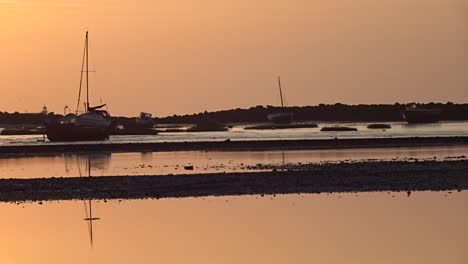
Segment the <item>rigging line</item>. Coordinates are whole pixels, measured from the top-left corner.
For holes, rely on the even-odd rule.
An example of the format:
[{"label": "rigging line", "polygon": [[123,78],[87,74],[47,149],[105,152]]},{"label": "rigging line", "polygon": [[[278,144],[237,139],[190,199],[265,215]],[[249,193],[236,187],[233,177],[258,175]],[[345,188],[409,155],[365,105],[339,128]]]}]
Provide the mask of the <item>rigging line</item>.
[{"label": "rigging line", "polygon": [[76,115],[78,115],[79,107],[81,96],[81,92],[83,76],[84,64],[85,58],[86,46],[86,42],[85,45],[83,52],[82,65],[81,69],[80,82],[78,98],[76,111],[75,112]]},{"label": "rigging line", "polygon": [[88,30],[86,33],[86,42],[85,40],[86,48],[86,89],[87,95],[86,93],[87,98],[86,105],[86,111],[88,111],[89,107],[89,71],[88,64],[89,62],[88,57],[89,53],[88,40]]},{"label": "rigging line", "polygon": [[[99,94],[99,75],[97,74],[96,61],[92,59],[95,58],[93,55],[93,53],[89,54],[89,50],[94,51],[95,51],[95,49],[93,43],[89,43],[88,41],[88,52],[89,56],[91,59],[88,63],[89,63],[89,67],[88,72],[91,73],[92,73],[91,76],[92,80],[91,80],[90,84],[93,85],[93,91],[96,95]],[[97,96],[96,96],[92,98],[97,98]]]}]

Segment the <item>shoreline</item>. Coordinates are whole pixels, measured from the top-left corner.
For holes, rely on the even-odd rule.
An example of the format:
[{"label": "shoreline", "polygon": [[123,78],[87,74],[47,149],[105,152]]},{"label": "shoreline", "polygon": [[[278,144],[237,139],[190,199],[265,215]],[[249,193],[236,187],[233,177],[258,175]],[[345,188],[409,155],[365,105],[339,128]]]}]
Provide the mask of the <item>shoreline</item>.
[{"label": "shoreline", "polygon": [[297,169],[280,170],[275,168],[270,171],[227,173],[216,173],[173,175],[115,176],[58,178],[14,179],[0,179],[0,202],[50,201],[55,200],[100,199],[116,199],[177,198],[234,195],[259,195],[305,193],[371,192],[378,191],[397,192],[404,191],[410,195],[412,191],[455,191],[468,190],[468,159],[460,160],[432,161],[383,161],[349,162],[318,164],[310,164]]},{"label": "shoreline", "polygon": [[281,150],[316,150],[339,149],[386,148],[398,148],[452,146],[461,146],[468,145],[468,137],[464,136],[453,136],[451,137],[413,137],[387,138],[323,139],[285,140],[254,140],[250,141],[246,140],[203,141],[197,142],[169,142],[147,143],[94,143],[73,144],[9,145],[4,145],[0,146],[0,155],[21,155],[38,154],[61,153],[102,152],[159,152],[182,151],[258,151]]}]

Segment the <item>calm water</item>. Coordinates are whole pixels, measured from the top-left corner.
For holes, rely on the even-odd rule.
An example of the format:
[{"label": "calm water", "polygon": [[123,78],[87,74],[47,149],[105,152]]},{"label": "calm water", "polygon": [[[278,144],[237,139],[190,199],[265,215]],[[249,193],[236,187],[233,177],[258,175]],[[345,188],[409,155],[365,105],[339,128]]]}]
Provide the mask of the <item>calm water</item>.
[{"label": "calm water", "polygon": [[[435,124],[409,125],[405,123],[387,123],[392,125],[392,129],[382,130],[374,130],[366,128],[369,123],[339,123],[339,125],[354,127],[359,131],[351,132],[321,132],[320,127],[335,125],[338,123],[320,123],[318,128],[291,129],[277,130],[246,130],[241,126],[235,127],[226,132],[170,133],[163,133],[153,136],[111,136],[110,140],[105,142],[109,144],[115,143],[134,142],[172,142],[195,141],[213,141],[230,139],[233,140],[264,140],[287,139],[317,139],[344,138],[354,138],[413,137],[418,136],[422,137],[439,136],[468,136],[468,122],[444,122]],[[0,145],[20,145],[43,144],[64,144],[62,143],[41,142],[43,137],[36,135],[24,135],[20,136],[0,136]],[[102,142],[93,142],[96,143],[104,143]]]},{"label": "calm water", "polygon": [[[403,159],[408,157],[427,159],[452,157],[464,155],[468,155],[468,146],[454,147],[404,148],[333,150],[274,151],[228,152],[189,151],[177,152],[115,153],[69,154],[56,154],[37,156],[8,157],[0,156],[0,178],[29,178],[75,176],[88,176],[87,169],[89,164],[93,176],[120,175],[153,175],[170,174],[243,171],[247,170],[246,166],[260,164],[276,164],[299,163],[371,159]],[[188,171],[183,168],[188,165],[192,165],[195,169]]]},{"label": "calm water", "polygon": [[[65,201],[45,203],[0,203],[0,263],[94,263],[98,264],[141,263],[301,263],[355,264],[394,263],[423,264],[441,263],[468,264],[468,191],[456,192],[413,192],[408,198],[406,193],[380,193],[256,196],[114,201]],[[428,159],[467,155],[468,147],[456,147],[332,150],[229,152],[208,152],[204,151],[137,153],[103,153],[6,157],[0,157],[0,178],[23,178],[77,176],[86,176],[88,166],[93,176],[192,173],[246,170],[246,165],[374,159],[389,159],[414,157]],[[251,132],[265,135],[299,135],[297,131]],[[210,133],[186,134],[194,140],[201,140]],[[194,171],[183,170],[183,165],[194,165]],[[224,134],[235,133],[251,133],[231,131]],[[173,134],[182,138],[184,134]],[[431,126],[427,130],[434,132]]]},{"label": "calm water", "polygon": [[468,263],[468,192],[413,192],[409,198],[403,193],[372,193],[329,195],[306,195],[252,196],[213,198],[112,201],[92,201],[93,217],[100,219],[93,221],[93,246],[91,246],[89,221],[85,221],[89,204],[85,205],[83,201],[73,201],[38,204],[0,204],[0,263],[61,263],[113,263],[266,263],[288,263],[369,264],[380,263],[437,264],[441,263],[460,264]]}]

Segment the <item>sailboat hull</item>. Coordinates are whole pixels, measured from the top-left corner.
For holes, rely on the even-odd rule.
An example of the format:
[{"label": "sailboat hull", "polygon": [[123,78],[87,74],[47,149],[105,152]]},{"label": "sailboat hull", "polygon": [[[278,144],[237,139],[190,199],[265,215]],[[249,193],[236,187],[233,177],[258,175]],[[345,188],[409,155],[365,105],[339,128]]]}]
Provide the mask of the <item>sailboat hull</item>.
[{"label": "sailboat hull", "polygon": [[46,125],[46,132],[47,138],[51,141],[57,142],[86,141],[98,141],[105,140],[109,139],[109,131],[107,128],[91,127],[81,127],[74,124],[63,124],[57,123],[55,124],[50,124]]},{"label": "sailboat hull", "polygon": [[411,124],[424,123],[435,123],[439,122],[440,118],[440,113],[442,112],[438,109],[408,109],[401,112],[404,118],[407,122]]},{"label": "sailboat hull", "polygon": [[272,122],[278,124],[289,124],[293,122],[293,115],[292,113],[284,112],[283,113],[279,113],[271,114],[267,115],[267,118]]}]

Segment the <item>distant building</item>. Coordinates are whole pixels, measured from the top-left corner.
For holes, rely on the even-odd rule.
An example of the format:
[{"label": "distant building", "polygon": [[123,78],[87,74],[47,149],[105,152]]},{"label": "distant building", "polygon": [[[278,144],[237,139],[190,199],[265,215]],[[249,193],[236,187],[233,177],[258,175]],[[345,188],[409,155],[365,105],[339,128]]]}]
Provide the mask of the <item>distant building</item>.
[{"label": "distant building", "polygon": [[41,114],[46,115],[48,114],[48,110],[46,105],[44,105],[42,109]]}]

